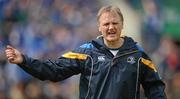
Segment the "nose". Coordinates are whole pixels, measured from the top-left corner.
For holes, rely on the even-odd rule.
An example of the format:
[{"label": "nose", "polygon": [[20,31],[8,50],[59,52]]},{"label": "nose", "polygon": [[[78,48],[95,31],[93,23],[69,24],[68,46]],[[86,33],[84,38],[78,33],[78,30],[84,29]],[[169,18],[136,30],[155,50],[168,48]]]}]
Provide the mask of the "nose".
[{"label": "nose", "polygon": [[109,25],[109,30],[113,29],[114,27],[114,25],[112,24]]}]

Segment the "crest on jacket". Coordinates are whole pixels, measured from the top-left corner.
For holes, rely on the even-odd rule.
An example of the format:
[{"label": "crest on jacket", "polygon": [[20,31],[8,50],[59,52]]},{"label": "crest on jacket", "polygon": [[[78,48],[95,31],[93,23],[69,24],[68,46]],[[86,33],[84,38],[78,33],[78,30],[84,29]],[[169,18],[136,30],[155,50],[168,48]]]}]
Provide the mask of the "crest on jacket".
[{"label": "crest on jacket", "polygon": [[127,58],[127,62],[131,64],[133,64],[137,61],[135,61],[135,57],[134,56],[130,56]]}]

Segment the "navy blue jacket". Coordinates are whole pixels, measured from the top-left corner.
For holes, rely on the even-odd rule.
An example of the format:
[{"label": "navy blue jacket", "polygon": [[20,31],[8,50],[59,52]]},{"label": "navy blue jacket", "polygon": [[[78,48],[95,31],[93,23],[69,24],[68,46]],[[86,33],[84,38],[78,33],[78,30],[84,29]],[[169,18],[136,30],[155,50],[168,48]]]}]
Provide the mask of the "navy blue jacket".
[{"label": "navy blue jacket", "polygon": [[157,67],[153,64],[151,60],[137,44],[129,37],[124,37],[124,44],[119,49],[119,51],[115,57],[103,43],[103,38],[101,37],[92,41],[82,45],[78,48],[70,52],[65,53],[61,57],[54,61],[50,60],[42,61],[28,57],[28,56],[24,55],[24,60],[22,64],[19,64],[20,67],[35,77],[43,80],[60,81],[77,74],[81,74],[80,81],[80,99],[140,99],[140,83],[144,89],[145,96],[149,99],[166,99],[166,94],[165,96],[164,90],[165,86],[158,74]]}]

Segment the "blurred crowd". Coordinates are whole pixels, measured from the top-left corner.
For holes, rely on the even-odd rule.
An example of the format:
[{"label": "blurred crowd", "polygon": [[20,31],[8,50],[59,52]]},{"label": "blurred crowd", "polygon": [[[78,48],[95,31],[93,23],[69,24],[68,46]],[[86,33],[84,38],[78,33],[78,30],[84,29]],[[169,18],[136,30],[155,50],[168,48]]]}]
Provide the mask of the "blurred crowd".
[{"label": "blurred crowd", "polygon": [[157,68],[159,69],[160,73],[160,75],[165,82],[166,84],[166,91],[168,98],[169,99],[179,99],[180,97],[180,68],[180,60],[179,62],[180,56],[180,27],[179,29],[180,23],[180,15],[179,10],[180,12],[180,7],[177,7],[177,5],[180,1],[176,0],[173,1],[167,0],[126,0],[127,3],[137,11],[141,12],[142,17],[141,28],[140,27],[141,33],[141,37],[142,45],[144,49],[151,57],[153,61],[157,64]]},{"label": "blurred crowd", "polygon": [[[65,52],[73,49],[85,42],[92,39],[99,35],[97,28],[96,15],[98,10],[102,4],[96,0],[0,0],[0,99],[78,99],[78,84],[79,76],[74,76],[66,80],[59,82],[55,83],[47,81],[40,81],[21,70],[18,66],[7,63],[4,53],[5,46],[9,44],[18,48],[24,53],[26,53],[30,56],[40,59],[55,59]],[[169,99],[179,99],[180,90],[180,81],[177,79],[180,79],[180,60],[180,30],[178,30],[178,24],[180,27],[180,13],[177,12],[180,10],[175,10],[167,7],[159,0],[121,0],[125,2],[140,15],[141,15],[142,19],[139,23],[141,24],[141,28],[139,28],[141,32],[141,43],[145,51],[150,54],[151,58],[157,65],[161,76],[166,83],[168,89],[166,89]]]},{"label": "blurred crowd", "polygon": [[0,0],[0,46],[1,51],[0,64],[0,99],[74,99],[78,98],[78,77],[72,78],[55,84],[50,82],[43,82],[37,81],[29,75],[16,66],[13,66],[6,61],[3,50],[8,43],[20,49],[23,53],[27,53],[29,56],[42,59],[46,59],[49,58],[54,59],[58,57],[67,50],[71,50],[76,47],[97,35],[96,20],[96,15],[98,6],[98,2],[95,0],[34,0]]}]

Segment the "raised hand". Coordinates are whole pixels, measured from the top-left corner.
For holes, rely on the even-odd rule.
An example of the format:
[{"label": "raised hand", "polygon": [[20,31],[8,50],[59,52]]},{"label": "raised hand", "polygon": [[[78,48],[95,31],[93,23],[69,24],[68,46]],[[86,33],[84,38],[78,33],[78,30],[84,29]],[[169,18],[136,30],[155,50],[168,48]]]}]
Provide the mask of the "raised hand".
[{"label": "raised hand", "polygon": [[23,62],[23,58],[21,52],[16,49],[13,47],[9,45],[8,44],[5,51],[6,55],[6,56],[9,62],[15,64],[19,64]]}]

